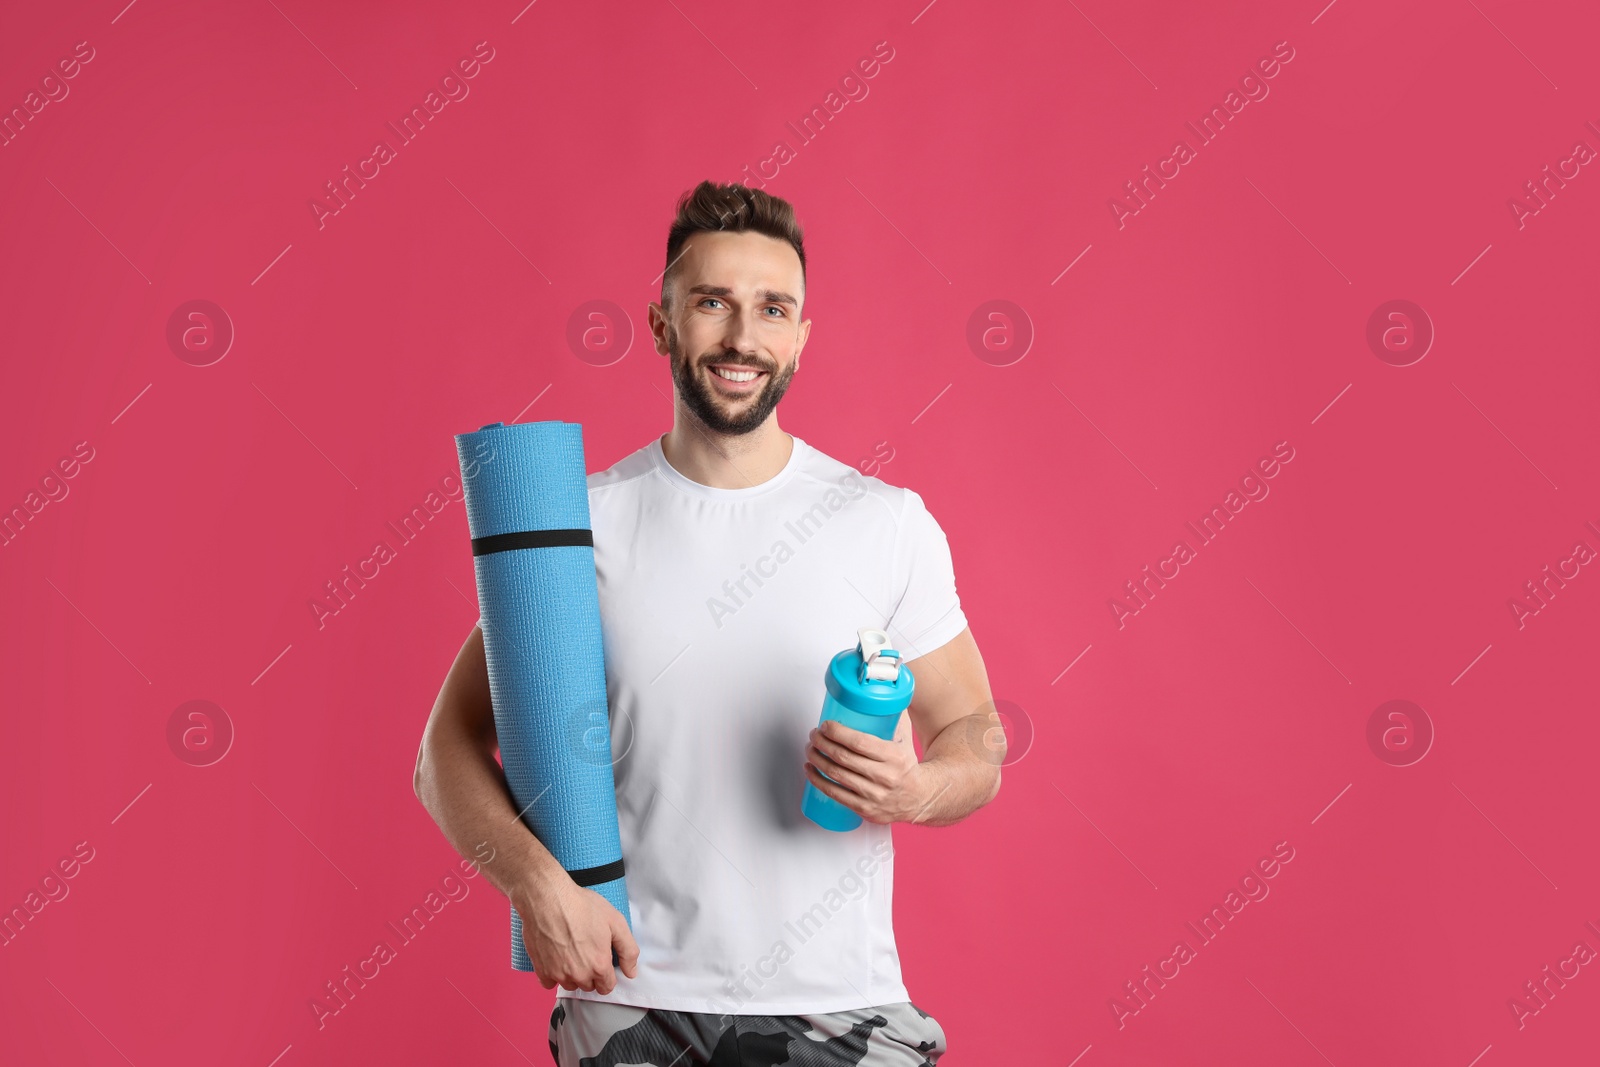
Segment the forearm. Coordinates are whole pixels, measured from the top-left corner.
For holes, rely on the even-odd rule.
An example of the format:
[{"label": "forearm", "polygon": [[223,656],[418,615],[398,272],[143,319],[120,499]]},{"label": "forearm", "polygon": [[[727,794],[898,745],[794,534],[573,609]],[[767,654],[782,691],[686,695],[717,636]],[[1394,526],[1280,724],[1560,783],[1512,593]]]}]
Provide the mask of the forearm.
[{"label": "forearm", "polygon": [[518,818],[505,776],[488,743],[449,732],[430,730],[424,737],[416,771],[415,786],[418,797],[459,855],[476,860],[491,883],[510,898],[515,890],[564,874],[559,863]]},{"label": "forearm", "polygon": [[997,796],[1000,784],[1000,763],[983,743],[987,732],[998,725],[993,716],[977,713],[952,722],[929,744],[917,769],[920,785],[918,792],[918,810],[907,821],[930,826],[950,825],[961,820]]}]

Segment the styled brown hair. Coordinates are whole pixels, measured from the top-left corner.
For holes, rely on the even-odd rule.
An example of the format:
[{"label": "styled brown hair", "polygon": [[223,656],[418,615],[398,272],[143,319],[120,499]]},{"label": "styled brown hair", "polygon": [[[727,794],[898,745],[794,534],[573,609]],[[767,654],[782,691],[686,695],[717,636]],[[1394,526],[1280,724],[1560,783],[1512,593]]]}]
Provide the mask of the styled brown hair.
[{"label": "styled brown hair", "polygon": [[788,242],[798,255],[802,271],[802,286],[805,281],[805,256],[802,230],[797,221],[793,206],[783,199],[738,183],[716,183],[705,180],[680,196],[667,241],[667,266],[663,275],[661,304],[670,307],[668,296],[674,276],[674,266],[686,240],[694,233],[719,231],[736,232],[752,231]]}]

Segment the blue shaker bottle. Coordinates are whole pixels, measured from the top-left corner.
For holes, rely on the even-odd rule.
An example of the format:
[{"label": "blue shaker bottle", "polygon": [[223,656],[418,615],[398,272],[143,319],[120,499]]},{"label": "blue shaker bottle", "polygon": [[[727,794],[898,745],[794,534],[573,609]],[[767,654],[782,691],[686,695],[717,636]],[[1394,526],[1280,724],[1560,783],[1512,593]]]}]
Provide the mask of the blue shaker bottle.
[{"label": "blue shaker bottle", "polygon": [[[833,656],[825,676],[826,693],[819,722],[837,720],[845,726],[889,740],[893,738],[902,712],[906,710],[912,699],[915,682],[911,672],[903,664],[901,654],[889,646],[889,637],[883,630],[863,628],[858,631],[859,645]],[[841,832],[856,829],[864,821],[860,815],[817,789],[809,780],[802,799],[802,813],[824,829]]]}]

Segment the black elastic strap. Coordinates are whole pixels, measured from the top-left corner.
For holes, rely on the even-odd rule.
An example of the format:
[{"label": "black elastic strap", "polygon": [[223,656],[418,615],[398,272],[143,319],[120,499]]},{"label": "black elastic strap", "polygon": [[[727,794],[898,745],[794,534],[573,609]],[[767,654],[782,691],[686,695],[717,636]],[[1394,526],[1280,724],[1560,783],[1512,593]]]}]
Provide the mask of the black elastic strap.
[{"label": "black elastic strap", "polygon": [[578,886],[585,887],[605,883],[623,877],[624,871],[624,861],[620,857],[618,860],[602,865],[568,872]]},{"label": "black elastic strap", "polygon": [[476,538],[471,541],[473,555],[477,556],[518,549],[569,546],[593,546],[592,530],[588,529],[557,529],[512,532]]}]

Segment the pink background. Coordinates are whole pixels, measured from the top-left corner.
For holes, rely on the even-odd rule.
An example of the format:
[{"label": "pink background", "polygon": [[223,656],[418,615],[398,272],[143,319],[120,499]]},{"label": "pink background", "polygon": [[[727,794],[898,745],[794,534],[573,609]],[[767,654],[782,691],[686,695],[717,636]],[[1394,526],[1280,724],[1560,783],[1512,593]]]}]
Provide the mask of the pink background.
[{"label": "pink background", "polygon": [[[794,151],[766,188],[793,201],[807,230],[812,338],[782,426],[848,464],[893,450],[879,477],[920,491],[950,537],[963,603],[1014,736],[998,801],[950,829],[898,827],[896,926],[908,989],[946,1028],[950,1064],[1548,1064],[1594,1055],[1600,967],[1564,959],[1600,946],[1594,699],[1600,580],[1572,551],[1600,549],[1594,301],[1600,178],[1588,164],[1520,223],[1507,201],[1600,134],[1594,12],[1580,2],[1121,4],[832,3],[789,12],[732,3],[241,5],[112,2],[16,7],[0,46],[0,106],[15,108],[80,40],[95,54],[0,152],[5,330],[0,503],[8,512],[47,482],[58,494],[0,549],[6,737],[0,907],[18,907],[81,841],[93,856],[0,952],[0,1058],[11,1064],[544,1063],[552,994],[507,965],[507,904],[481,877],[319,1030],[311,1002],[459,863],[410,787],[421,726],[476,613],[465,514],[455,501],[320,630],[308,603],[457,468],[451,435],[497,419],[582,422],[590,470],[606,467],[669,427],[670,377],[644,334],[675,196],[701,179],[736,180],[784,139]],[[309,203],[482,40],[494,51],[468,88],[320,229]],[[1421,307],[1437,336],[1420,362],[1392,366],[1365,339],[1374,309],[1399,298]],[[168,319],[191,299],[220,306],[236,334],[223,359],[196,367],[167,342]],[[1283,440],[1295,458],[1204,548],[1186,530]],[[219,705],[235,736],[221,761],[192,766],[167,724],[192,699]],[[622,307],[637,337],[620,360],[568,346],[569,318],[595,299]],[[1207,146],[1187,130],[1282,40],[1294,56]],[[1281,841],[1294,858],[1203,948],[1188,930]],[[894,54],[810,144],[789,129],[882,40]],[[1120,228],[1108,203],[1182,137],[1197,155]],[[1197,555],[1121,627],[1108,602],[1183,537]],[[1368,721],[1390,699],[1419,705],[1436,737],[1408,766],[1404,734],[1369,746]],[[1197,954],[1141,1005],[1125,989],[1182,937]],[[1521,624],[1508,603],[1548,565],[1578,574]],[[1578,974],[1519,1021],[1509,1002],[1548,965]],[[968,323],[992,299],[1020,308],[975,350]],[[63,482],[46,478],[80,441],[94,454]]]}]

